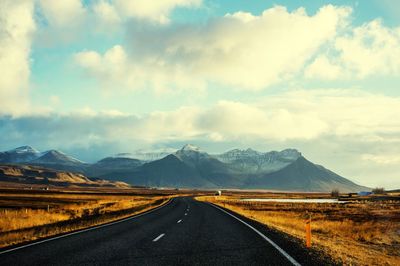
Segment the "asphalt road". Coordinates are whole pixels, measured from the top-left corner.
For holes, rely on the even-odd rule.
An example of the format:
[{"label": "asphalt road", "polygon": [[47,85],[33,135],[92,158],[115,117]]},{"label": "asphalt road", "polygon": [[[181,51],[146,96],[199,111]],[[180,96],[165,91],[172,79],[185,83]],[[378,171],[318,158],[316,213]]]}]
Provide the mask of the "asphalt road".
[{"label": "asphalt road", "polygon": [[[138,217],[115,224],[53,240],[5,253],[0,254],[0,265],[294,265],[267,241],[247,226],[224,212],[206,203],[196,201],[190,198],[178,198],[173,200],[167,205],[157,210]],[[289,254],[291,250],[286,250]]]}]

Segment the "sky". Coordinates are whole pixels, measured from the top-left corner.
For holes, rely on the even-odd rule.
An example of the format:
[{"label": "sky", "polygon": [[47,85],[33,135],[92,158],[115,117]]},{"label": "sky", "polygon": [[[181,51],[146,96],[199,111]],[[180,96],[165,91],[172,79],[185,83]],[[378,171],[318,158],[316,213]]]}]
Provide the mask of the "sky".
[{"label": "sky", "polygon": [[112,154],[142,150],[178,149],[186,143],[191,143],[210,153],[217,153],[236,148],[244,149],[249,147],[261,151],[281,150],[295,147],[308,159],[360,184],[373,187],[400,188],[400,7],[400,0],[331,1],[315,0],[306,1],[234,0],[167,0],[159,1],[137,0],[0,0],[0,151],[28,144],[39,150],[58,149],[88,162],[93,162]]}]

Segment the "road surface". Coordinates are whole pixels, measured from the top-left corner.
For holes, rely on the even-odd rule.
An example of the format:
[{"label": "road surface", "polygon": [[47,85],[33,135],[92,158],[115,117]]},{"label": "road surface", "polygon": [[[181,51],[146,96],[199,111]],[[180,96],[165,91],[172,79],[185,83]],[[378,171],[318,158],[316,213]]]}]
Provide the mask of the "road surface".
[{"label": "road surface", "polygon": [[[45,242],[4,253],[0,253],[0,265],[294,265],[287,258],[265,239],[243,223],[220,210],[206,203],[196,201],[190,198],[176,198],[166,205],[154,211],[141,216],[111,225]],[[286,247],[281,247],[284,251]],[[290,250],[285,251],[290,254]]]}]

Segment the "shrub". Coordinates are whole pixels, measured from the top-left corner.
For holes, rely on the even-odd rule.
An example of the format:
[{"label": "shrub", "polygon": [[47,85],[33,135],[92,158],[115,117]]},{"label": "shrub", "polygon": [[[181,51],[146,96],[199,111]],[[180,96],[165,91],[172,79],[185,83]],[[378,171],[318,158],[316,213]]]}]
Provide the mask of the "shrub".
[{"label": "shrub", "polygon": [[385,189],[382,187],[377,187],[375,188],[371,191],[375,194],[385,194]]},{"label": "shrub", "polygon": [[339,197],[340,193],[338,189],[333,189],[331,192],[331,197]]}]

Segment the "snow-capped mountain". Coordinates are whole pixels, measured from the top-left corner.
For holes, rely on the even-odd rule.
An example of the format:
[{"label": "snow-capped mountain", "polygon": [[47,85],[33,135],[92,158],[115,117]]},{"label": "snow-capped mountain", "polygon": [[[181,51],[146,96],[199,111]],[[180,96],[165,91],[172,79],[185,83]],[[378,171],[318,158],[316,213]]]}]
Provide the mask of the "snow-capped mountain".
[{"label": "snow-capped mountain", "polygon": [[149,162],[161,159],[167,156],[175,151],[176,150],[165,148],[167,149],[153,150],[155,151],[139,150],[135,151],[131,153],[119,153],[113,156],[115,158],[125,158],[136,159],[145,162]]},{"label": "snow-capped mountain", "polygon": [[30,146],[23,146],[7,151],[10,152],[14,152],[20,154],[26,154],[28,153],[37,154],[41,153],[39,151],[35,149]]},{"label": "snow-capped mountain", "polygon": [[183,146],[180,150],[180,151],[195,152],[201,152],[199,147],[196,146],[191,144],[187,144]]},{"label": "snow-capped mountain", "polygon": [[95,177],[108,174],[109,173],[115,173],[128,172],[133,170],[142,165],[144,163],[141,161],[136,159],[124,157],[117,157],[106,157],[91,165],[85,169],[85,173],[90,176]]},{"label": "snow-capped mountain", "polygon": [[179,150],[174,153],[175,156],[181,160],[189,164],[193,165],[198,163],[202,160],[209,159],[210,155],[200,150],[201,149],[191,144],[187,144],[184,146]]},{"label": "snow-capped mountain", "polygon": [[361,191],[369,188],[360,186],[343,177],[321,166],[308,161],[300,152],[294,149],[286,149],[281,151],[261,152],[250,149],[241,150],[235,149],[221,154],[211,155],[190,143],[178,150],[171,152],[164,151],[148,152],[141,151],[130,154],[125,153],[103,159],[93,164],[88,164],[56,150],[52,150],[42,153],[28,146],[20,147],[16,149],[0,153],[0,163],[16,163],[24,165],[32,165],[84,174],[90,177],[96,177],[104,179],[124,181],[133,185],[148,186],[199,188],[222,188],[263,189],[307,191],[328,191],[337,188],[344,192],[349,191]]},{"label": "snow-capped mountain", "polygon": [[36,159],[32,160],[31,163],[38,164],[61,164],[70,165],[83,164],[85,163],[79,160],[60,151],[54,150],[50,150],[46,152],[41,156]]},{"label": "snow-capped mountain", "polygon": [[60,151],[52,150],[41,152],[29,146],[21,146],[21,147],[3,152],[0,152],[0,163],[25,164],[34,165],[38,165],[52,168],[56,169],[77,172],[83,172],[83,169],[88,165],[79,160]]},{"label": "snow-capped mountain", "polygon": [[30,161],[38,158],[44,154],[35,149],[29,146],[22,146],[17,148],[2,152],[0,152],[0,162],[17,163],[21,163]]},{"label": "snow-capped mountain", "polygon": [[240,171],[255,173],[267,173],[279,170],[285,167],[298,159],[301,155],[301,153],[295,149],[286,149],[280,152],[274,151],[263,153],[249,148],[245,150],[235,149],[219,155],[215,155],[216,158],[225,163],[229,164],[236,169]]}]

